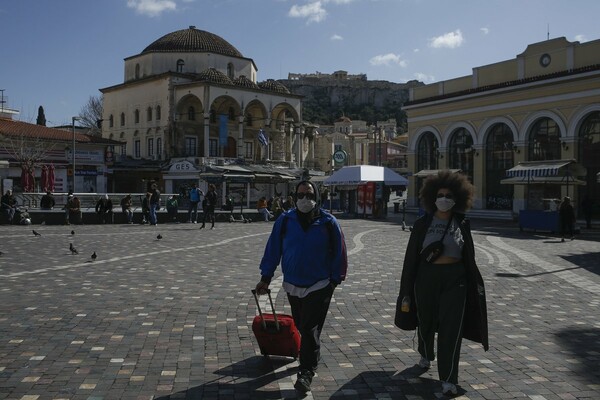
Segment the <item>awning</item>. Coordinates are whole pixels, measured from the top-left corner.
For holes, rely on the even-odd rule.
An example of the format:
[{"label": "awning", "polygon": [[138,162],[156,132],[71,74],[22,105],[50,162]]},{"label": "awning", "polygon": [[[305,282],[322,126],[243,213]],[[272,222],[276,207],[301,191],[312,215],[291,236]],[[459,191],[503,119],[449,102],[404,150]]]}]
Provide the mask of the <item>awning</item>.
[{"label": "awning", "polygon": [[586,174],[586,170],[572,159],[568,160],[550,160],[538,161],[520,162],[514,167],[506,171],[506,177],[541,177],[564,176],[581,176]]},{"label": "awning", "polygon": [[[414,177],[423,178],[425,178],[431,175],[437,175],[440,171],[444,171],[446,170],[438,169],[432,169],[434,170],[429,169],[425,169],[413,174]],[[447,171],[449,171],[453,173],[458,173],[463,171],[460,169],[450,169]]]},{"label": "awning", "polygon": [[337,171],[323,181],[324,186],[339,185],[356,185],[363,184],[367,182],[382,182],[389,186],[404,186],[408,185],[408,180],[390,169],[385,167],[379,166],[358,165],[356,166],[346,166]]},{"label": "awning", "polygon": [[532,184],[547,184],[570,185],[586,185],[585,181],[578,179],[572,176],[523,176],[521,177],[515,177],[504,179],[499,182],[502,184],[525,185]]}]

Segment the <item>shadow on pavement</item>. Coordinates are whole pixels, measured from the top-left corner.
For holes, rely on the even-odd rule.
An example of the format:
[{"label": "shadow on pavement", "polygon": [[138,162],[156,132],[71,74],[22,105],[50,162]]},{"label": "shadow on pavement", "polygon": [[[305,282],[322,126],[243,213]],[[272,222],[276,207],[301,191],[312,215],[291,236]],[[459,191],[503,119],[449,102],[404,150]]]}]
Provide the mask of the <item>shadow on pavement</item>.
[{"label": "shadow on pavement", "polygon": [[548,271],[530,274],[506,273],[496,273],[496,277],[513,278],[523,278],[546,275],[566,271],[580,269],[584,269],[592,273],[600,275],[600,265],[597,261],[600,257],[600,252],[592,253],[560,256],[565,260],[577,266],[571,267]]},{"label": "shadow on pavement", "polygon": [[581,363],[576,365],[576,371],[582,377],[592,384],[597,384],[600,380],[600,368],[598,370],[600,349],[600,329],[596,328],[588,328],[584,329],[574,328],[567,328],[555,333],[562,347],[570,351]]},{"label": "shadow on pavement", "polygon": [[297,372],[297,368],[284,369],[280,371],[274,372],[295,360],[285,358],[270,358],[259,356],[255,356],[215,371],[215,375],[222,375],[201,385],[168,395],[156,397],[156,400],[165,400],[184,399],[188,400],[210,398],[236,398],[269,399],[298,398],[295,389],[279,391],[273,387],[269,391],[260,389]]},{"label": "shadow on pavement", "polygon": [[[419,377],[425,371],[416,365],[399,372],[395,371],[369,371],[360,373],[349,382],[344,385],[333,394],[329,399],[336,399],[353,398],[358,399],[363,398],[375,398],[408,399],[412,398],[425,399],[438,399],[441,391],[441,385],[439,381],[432,379]],[[459,395],[466,393],[463,389],[459,387]],[[364,397],[365,393],[370,394]]]}]

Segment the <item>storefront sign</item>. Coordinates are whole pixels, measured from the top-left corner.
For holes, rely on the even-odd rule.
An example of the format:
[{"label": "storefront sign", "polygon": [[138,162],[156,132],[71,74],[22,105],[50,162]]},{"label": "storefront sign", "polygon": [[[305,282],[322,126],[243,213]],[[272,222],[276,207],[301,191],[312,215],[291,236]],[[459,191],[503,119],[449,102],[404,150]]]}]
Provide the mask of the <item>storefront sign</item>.
[{"label": "storefront sign", "polygon": [[185,161],[180,161],[175,163],[170,166],[169,172],[188,172],[197,171],[195,165],[188,161],[184,160]]}]

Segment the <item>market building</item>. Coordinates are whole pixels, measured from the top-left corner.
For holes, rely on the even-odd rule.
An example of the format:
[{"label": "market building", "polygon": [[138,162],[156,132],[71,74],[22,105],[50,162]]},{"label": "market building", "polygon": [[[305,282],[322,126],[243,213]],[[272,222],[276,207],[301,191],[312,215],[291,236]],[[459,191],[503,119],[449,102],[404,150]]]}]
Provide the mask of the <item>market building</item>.
[{"label": "market building", "polygon": [[[549,200],[570,195],[578,207],[585,195],[595,200],[595,218],[599,218],[600,190],[596,175],[600,172],[600,68],[600,39],[583,43],[569,41],[562,37],[528,45],[524,52],[509,60],[474,68],[472,74],[411,89],[410,100],[403,108],[408,116],[409,131],[408,154],[409,167],[415,174],[415,179],[411,179],[408,202],[410,206],[418,206],[418,190],[427,171],[445,168],[460,170],[469,176],[477,189],[474,209],[514,215],[524,209],[541,210],[548,206]],[[536,176],[549,178],[535,180]]]}]

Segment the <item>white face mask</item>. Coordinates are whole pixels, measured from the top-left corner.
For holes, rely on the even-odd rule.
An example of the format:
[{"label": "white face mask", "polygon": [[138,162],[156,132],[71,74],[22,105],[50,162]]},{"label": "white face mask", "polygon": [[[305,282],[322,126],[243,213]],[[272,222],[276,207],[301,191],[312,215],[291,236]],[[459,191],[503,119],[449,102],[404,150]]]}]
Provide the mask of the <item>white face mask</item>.
[{"label": "white face mask", "polygon": [[298,199],[296,203],[296,206],[299,211],[303,213],[309,213],[314,209],[316,205],[316,201],[314,200],[310,200],[306,197],[302,199]]},{"label": "white face mask", "polygon": [[452,199],[450,199],[443,197],[439,198],[438,197],[435,203],[435,204],[438,210],[442,212],[446,212],[453,208],[454,204],[455,206],[455,201]]}]

